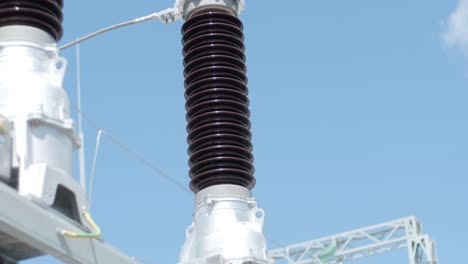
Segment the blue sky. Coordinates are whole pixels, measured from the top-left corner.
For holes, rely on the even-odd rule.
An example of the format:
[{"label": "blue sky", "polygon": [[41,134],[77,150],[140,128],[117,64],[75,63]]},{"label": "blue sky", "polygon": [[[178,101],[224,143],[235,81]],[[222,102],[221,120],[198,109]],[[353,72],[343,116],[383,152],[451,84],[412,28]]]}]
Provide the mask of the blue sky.
[{"label": "blue sky", "polygon": [[[257,185],[253,191],[261,207],[266,211],[265,233],[270,240],[270,248],[299,242],[415,214],[423,223],[425,229],[436,241],[440,263],[459,263],[468,230],[468,182],[466,178],[468,169],[468,1],[446,0],[442,1],[406,0],[382,1],[248,1],[246,10],[242,16],[245,26]],[[177,181],[188,186],[184,97],[180,35],[181,22],[168,25],[151,22],[102,35],[81,45],[83,110],[97,125],[138,152]],[[170,183],[104,137],[96,170],[92,210],[93,216],[102,228],[105,240],[130,255],[152,264],[176,263],[193,210],[193,195]],[[65,33],[62,44],[100,28],[170,7],[173,0],[101,1],[65,1]],[[76,100],[76,82],[74,49],[62,53],[70,61],[65,84],[72,101]],[[406,250],[353,262],[362,264],[379,263],[384,264],[407,263]],[[85,122],[88,175],[95,143],[96,130]],[[54,263],[47,258],[31,261],[27,263]]]}]

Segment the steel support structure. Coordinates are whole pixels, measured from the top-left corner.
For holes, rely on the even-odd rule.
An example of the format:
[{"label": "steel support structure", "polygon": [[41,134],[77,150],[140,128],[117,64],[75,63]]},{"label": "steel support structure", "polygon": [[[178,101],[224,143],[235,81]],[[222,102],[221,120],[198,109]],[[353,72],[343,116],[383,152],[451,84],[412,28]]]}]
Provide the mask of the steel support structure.
[{"label": "steel support structure", "polygon": [[18,264],[18,262],[2,254],[0,254],[0,264]]},{"label": "steel support structure", "polygon": [[[36,255],[48,254],[61,260],[65,263],[76,264],[101,264],[105,263],[126,264],[138,264],[139,262],[133,258],[129,257],[99,240],[95,239],[83,239],[71,238],[63,236],[60,231],[64,229],[80,233],[87,232],[85,228],[79,226],[74,222],[65,217],[46,206],[42,206],[33,200],[27,198],[18,194],[17,192],[6,185],[0,183],[0,236],[4,238],[11,237],[13,242],[10,246],[5,238],[0,245],[0,261],[2,255],[11,256],[19,242],[23,250],[35,251],[41,253]],[[15,263],[4,258],[5,263]]]},{"label": "steel support structure", "polygon": [[414,217],[409,217],[359,229],[319,239],[293,245],[269,251],[269,255],[278,263],[299,264],[338,264],[390,251],[396,249],[407,248],[409,255],[409,264],[438,264],[435,249],[435,244],[428,235],[423,232],[421,223]]}]

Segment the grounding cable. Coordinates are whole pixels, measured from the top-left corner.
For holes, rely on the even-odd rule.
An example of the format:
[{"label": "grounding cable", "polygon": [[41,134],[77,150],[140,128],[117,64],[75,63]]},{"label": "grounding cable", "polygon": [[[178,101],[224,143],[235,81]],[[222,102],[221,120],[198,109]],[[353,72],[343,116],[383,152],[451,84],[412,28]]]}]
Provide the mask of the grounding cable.
[{"label": "grounding cable", "polygon": [[101,230],[94,221],[89,213],[85,210],[83,210],[83,214],[85,218],[95,231],[91,233],[79,233],[71,231],[63,230],[62,229],[60,233],[64,236],[75,238],[99,238],[101,234]]}]

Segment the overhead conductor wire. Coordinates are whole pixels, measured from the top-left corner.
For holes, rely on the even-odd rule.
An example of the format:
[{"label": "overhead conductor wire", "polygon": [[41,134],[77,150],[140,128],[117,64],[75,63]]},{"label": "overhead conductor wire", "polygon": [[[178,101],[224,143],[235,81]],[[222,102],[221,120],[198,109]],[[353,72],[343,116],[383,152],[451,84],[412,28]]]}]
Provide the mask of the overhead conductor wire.
[{"label": "overhead conductor wire", "polygon": [[60,47],[59,48],[60,50],[64,50],[75,45],[97,36],[116,29],[145,22],[153,20],[159,19],[165,23],[173,22],[180,17],[180,12],[175,8],[170,8],[165,10],[141,17],[124,22],[110,26],[104,28],[82,37],[75,40]]}]

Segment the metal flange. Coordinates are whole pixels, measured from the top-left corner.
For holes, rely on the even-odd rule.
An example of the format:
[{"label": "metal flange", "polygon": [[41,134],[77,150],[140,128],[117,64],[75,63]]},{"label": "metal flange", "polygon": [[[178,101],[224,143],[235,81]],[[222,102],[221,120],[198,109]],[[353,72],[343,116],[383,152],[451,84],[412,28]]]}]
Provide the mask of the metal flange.
[{"label": "metal flange", "polygon": [[237,16],[245,9],[245,0],[176,0],[175,7],[182,12],[183,19],[187,20],[190,16],[193,11],[202,8],[212,7],[215,6],[224,8],[232,13]]}]

